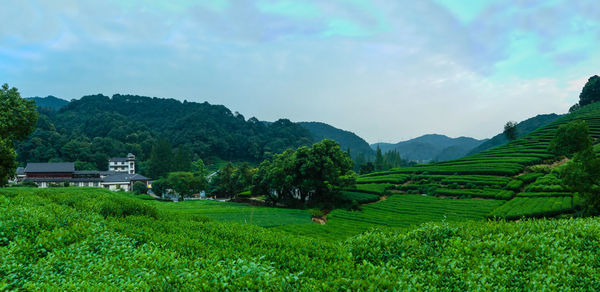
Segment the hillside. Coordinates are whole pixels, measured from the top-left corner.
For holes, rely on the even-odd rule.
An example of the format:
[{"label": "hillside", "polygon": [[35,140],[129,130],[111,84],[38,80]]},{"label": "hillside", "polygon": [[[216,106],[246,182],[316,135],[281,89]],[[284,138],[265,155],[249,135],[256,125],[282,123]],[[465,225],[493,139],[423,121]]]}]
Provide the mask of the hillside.
[{"label": "hillside", "polygon": [[48,96],[46,97],[30,97],[25,99],[27,99],[35,101],[36,105],[41,108],[47,108],[52,109],[57,111],[69,103],[70,102],[53,96]]},{"label": "hillside", "polygon": [[352,132],[339,129],[327,124],[319,122],[299,122],[298,124],[305,128],[309,131],[314,142],[318,142],[324,139],[332,139],[339,143],[341,148],[345,150],[349,149],[353,158],[359,153],[363,153],[367,159],[374,157],[374,153],[367,142],[363,139]]},{"label": "hillside", "polygon": [[451,287],[463,290],[494,289],[521,290],[541,290],[549,288],[558,290],[585,289],[599,286],[600,250],[592,247],[600,240],[600,221],[594,218],[551,221],[544,220],[515,223],[499,222],[475,222],[427,224],[405,230],[373,230],[340,242],[317,241],[247,224],[215,222],[201,216],[187,214],[185,210],[170,210],[126,194],[91,188],[57,188],[46,190],[5,188],[0,190],[0,285],[3,290],[156,290],[174,291],[255,290],[267,288],[274,291],[361,290],[443,290]]},{"label": "hillside", "polygon": [[218,158],[228,160],[241,160],[257,162],[283,150],[311,144],[313,138],[306,129],[283,118],[267,125],[254,118],[246,119],[240,114],[231,112],[226,106],[148,97],[116,94],[112,98],[101,95],[85,96],[78,100],[74,100],[63,107],[57,112],[40,109],[40,118],[35,132],[28,140],[17,145],[18,158],[19,162],[44,162],[50,160],[81,161],[90,162],[100,169],[104,168],[108,158],[133,153],[142,161],[148,159],[153,143],[160,138],[166,138],[176,147],[185,147],[191,150],[194,156],[206,159]]},{"label": "hillside", "polygon": [[[558,126],[574,120],[583,120],[588,123],[592,137],[596,139],[600,138],[600,102],[582,108],[570,114],[564,116],[510,143],[469,156],[450,161],[393,169],[388,171],[364,175],[358,178],[356,187],[352,191],[351,195],[356,197],[360,194],[374,194],[384,197],[392,196],[386,200],[366,207],[364,213],[341,211],[335,211],[327,218],[332,222],[323,227],[306,225],[302,228],[289,228],[289,232],[301,234],[314,234],[335,232],[339,235],[359,233],[374,225],[387,226],[405,226],[407,219],[394,220],[410,214],[419,220],[438,220],[441,215],[450,220],[454,218],[498,218],[511,219],[550,217],[567,214],[576,214],[582,207],[582,199],[564,186],[559,178],[559,164],[553,154],[548,151],[548,146]],[[463,201],[466,205],[471,198],[488,199],[475,206],[461,208],[452,207],[452,201]],[[425,204],[419,201],[426,195],[432,201]],[[436,209],[428,209],[427,205],[440,204]],[[373,213],[367,216],[367,210]],[[412,198],[408,195],[419,195]]]},{"label": "hillside", "polygon": [[[528,119],[517,124],[516,128],[518,133],[517,137],[523,136],[533,131],[554,121],[563,115],[551,114],[543,114]],[[485,150],[505,144],[509,142],[504,133],[500,133],[495,136],[469,151],[468,155],[476,154]]]},{"label": "hillside", "polygon": [[434,134],[430,134],[394,144],[388,143],[376,143],[371,145],[371,149],[375,149],[379,146],[383,153],[394,150],[398,151],[401,157],[408,160],[426,162],[434,160],[439,161],[443,161],[455,159],[465,156],[469,151],[478,146],[487,140],[478,140],[473,138],[465,137],[451,138],[444,135]]}]

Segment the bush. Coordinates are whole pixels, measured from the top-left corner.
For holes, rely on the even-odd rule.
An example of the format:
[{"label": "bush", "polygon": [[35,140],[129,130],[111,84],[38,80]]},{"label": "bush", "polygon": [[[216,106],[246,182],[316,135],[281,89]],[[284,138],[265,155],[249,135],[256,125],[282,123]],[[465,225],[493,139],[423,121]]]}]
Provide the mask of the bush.
[{"label": "bush", "polygon": [[148,190],[148,189],[145,183],[141,182],[137,181],[139,182],[135,182],[132,187],[132,192],[133,190],[134,194],[147,194]]},{"label": "bush", "polygon": [[138,202],[131,199],[119,198],[115,198],[113,199],[104,201],[100,206],[99,212],[102,216],[107,217],[125,217],[134,215],[139,216],[145,216],[154,218],[158,218],[158,211],[156,207],[147,205],[143,203]]},{"label": "bush", "polygon": [[314,218],[320,218],[324,216],[325,215],[322,210],[318,209],[311,209],[310,212],[311,212],[311,216]]},{"label": "bush", "polygon": [[36,188],[38,187],[36,183],[32,181],[24,181],[19,184],[18,185],[18,186],[27,187],[31,187]]}]

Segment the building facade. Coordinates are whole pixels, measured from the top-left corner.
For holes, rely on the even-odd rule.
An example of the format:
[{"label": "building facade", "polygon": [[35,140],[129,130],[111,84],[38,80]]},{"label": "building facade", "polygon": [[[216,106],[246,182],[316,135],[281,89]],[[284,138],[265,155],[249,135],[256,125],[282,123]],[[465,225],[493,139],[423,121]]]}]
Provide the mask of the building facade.
[{"label": "building facade", "polygon": [[130,191],[135,182],[142,182],[148,187],[150,183],[150,179],[144,176],[135,173],[135,156],[130,153],[126,159],[127,164],[114,164],[111,169],[110,162],[121,162],[112,157],[109,163],[109,171],[76,171],[73,162],[50,163],[28,163],[23,171],[22,180],[35,182],[41,188],[57,186],[100,187],[106,188],[112,190],[119,190]]},{"label": "building facade", "polygon": [[109,161],[109,171],[119,172],[123,173],[134,174],[136,173],[135,161],[135,157],[132,153],[128,153],[127,157],[120,157],[110,158]]}]

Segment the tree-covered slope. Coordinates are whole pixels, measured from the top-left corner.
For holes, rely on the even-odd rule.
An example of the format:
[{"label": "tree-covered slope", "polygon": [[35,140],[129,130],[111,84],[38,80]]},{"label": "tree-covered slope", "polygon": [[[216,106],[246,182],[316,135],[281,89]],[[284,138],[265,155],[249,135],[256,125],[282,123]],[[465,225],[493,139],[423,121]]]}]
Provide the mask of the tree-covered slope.
[{"label": "tree-covered slope", "polygon": [[305,128],[309,131],[314,142],[318,142],[324,139],[330,139],[336,141],[344,151],[349,149],[353,158],[360,153],[364,154],[366,158],[371,158],[374,156],[374,152],[366,141],[352,132],[339,129],[327,124],[319,122],[299,122],[298,124]]},{"label": "tree-covered slope", "polygon": [[[517,137],[523,136],[537,129],[554,121],[563,115],[551,114],[544,114],[542,115],[538,115],[518,123],[516,127],[517,131]],[[468,152],[468,155],[475,154],[485,150],[505,144],[509,142],[504,133],[500,133],[476,147]]]},{"label": "tree-covered slope", "polygon": [[304,128],[286,119],[267,124],[261,122],[254,118],[246,119],[240,114],[231,112],[226,106],[148,97],[116,94],[111,98],[101,95],[85,96],[78,100],[74,100],[57,111],[41,109],[40,121],[34,134],[25,142],[18,145],[19,162],[32,162],[54,160],[81,161],[92,162],[99,167],[110,157],[133,153],[142,161],[146,160],[155,141],[160,138],[166,138],[176,147],[186,147],[192,151],[196,157],[205,158],[216,157],[228,160],[242,160],[258,162],[286,149],[310,144],[312,140],[310,133]]},{"label": "tree-covered slope", "polygon": [[442,161],[460,158],[467,154],[470,150],[486,141],[467,137],[450,138],[444,135],[434,134],[429,134],[409,140],[394,144],[388,143],[376,143],[371,145],[372,150],[380,147],[383,153],[394,150],[398,151],[401,157],[408,160],[421,161],[428,161],[435,160]]},{"label": "tree-covered slope", "polygon": [[46,108],[55,110],[59,110],[60,109],[69,103],[69,101],[65,100],[52,96],[48,96],[46,97],[30,97],[25,99],[27,99],[35,101],[36,105],[41,108]]}]

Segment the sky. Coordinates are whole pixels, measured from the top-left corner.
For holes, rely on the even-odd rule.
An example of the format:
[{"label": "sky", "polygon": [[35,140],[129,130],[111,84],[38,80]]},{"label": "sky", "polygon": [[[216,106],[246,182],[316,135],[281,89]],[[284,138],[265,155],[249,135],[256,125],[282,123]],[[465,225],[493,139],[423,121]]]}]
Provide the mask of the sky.
[{"label": "sky", "polygon": [[370,142],[396,142],[431,133],[480,138],[488,138],[500,132],[507,121],[519,121],[544,113],[565,113],[576,101],[588,77],[600,73],[600,7],[595,0],[538,1],[534,0],[371,0],[272,0],[164,0],[86,0],[4,1],[0,13],[0,82],[17,87],[23,96],[55,96],[69,100],[92,94],[133,94],[221,104],[246,116],[268,121],[285,118],[295,121],[320,121],[355,133]]}]

